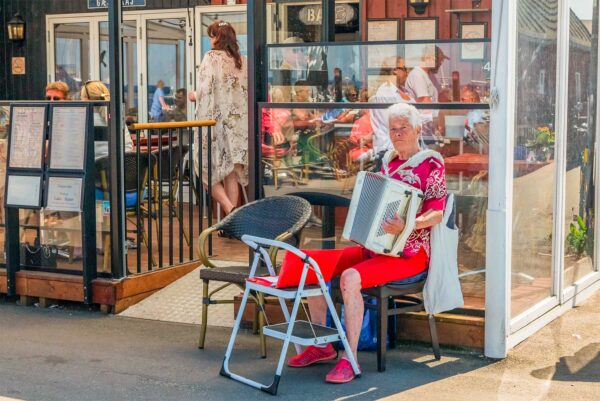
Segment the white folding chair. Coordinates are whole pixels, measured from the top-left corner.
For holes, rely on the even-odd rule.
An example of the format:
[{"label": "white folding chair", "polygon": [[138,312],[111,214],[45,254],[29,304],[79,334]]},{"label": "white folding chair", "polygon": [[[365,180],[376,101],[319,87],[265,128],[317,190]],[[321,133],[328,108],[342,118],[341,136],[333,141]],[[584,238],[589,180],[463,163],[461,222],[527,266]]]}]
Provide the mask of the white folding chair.
[{"label": "white folding chair", "polygon": [[[268,393],[276,395],[289,344],[295,344],[297,352],[301,352],[299,346],[319,345],[341,341],[355,374],[360,377],[360,372],[355,357],[352,352],[319,267],[315,260],[296,248],[283,242],[245,235],[241,238],[248,246],[254,250],[254,257],[244,293],[226,352],[220,374]],[[236,337],[239,330],[244,310],[251,291],[257,292],[277,297],[281,306],[286,323],[274,324],[267,324],[263,329],[264,335],[283,340],[283,345],[272,384],[263,384],[230,371],[229,364]],[[267,251],[266,247],[276,247],[293,253],[304,261],[302,273],[297,287],[281,288],[274,288],[278,278],[275,272]],[[333,320],[334,328],[312,324],[306,312],[307,320],[296,320],[303,297],[312,297],[315,296],[324,296],[329,311]],[[258,266],[261,262],[265,263],[269,272],[270,277],[261,277],[261,281],[253,281]],[[304,286],[309,269],[314,272],[318,280],[318,285]],[[293,307],[290,315],[286,305],[287,298],[293,300]]]}]

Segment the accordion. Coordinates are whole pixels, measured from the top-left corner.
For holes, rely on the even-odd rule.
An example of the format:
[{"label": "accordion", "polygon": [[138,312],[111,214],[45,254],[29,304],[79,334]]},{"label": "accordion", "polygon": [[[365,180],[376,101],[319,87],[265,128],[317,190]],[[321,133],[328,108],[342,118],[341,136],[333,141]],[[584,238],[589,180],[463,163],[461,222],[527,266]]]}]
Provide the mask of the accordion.
[{"label": "accordion", "polygon": [[[401,256],[406,242],[415,226],[416,215],[421,205],[423,195],[420,190],[398,180],[390,178],[382,174],[369,172],[360,172],[357,177],[343,233],[343,237],[360,245],[376,253],[397,257]],[[398,235],[388,234],[383,230],[382,225],[385,221],[393,219],[396,213],[405,220],[405,227],[402,233]]]}]

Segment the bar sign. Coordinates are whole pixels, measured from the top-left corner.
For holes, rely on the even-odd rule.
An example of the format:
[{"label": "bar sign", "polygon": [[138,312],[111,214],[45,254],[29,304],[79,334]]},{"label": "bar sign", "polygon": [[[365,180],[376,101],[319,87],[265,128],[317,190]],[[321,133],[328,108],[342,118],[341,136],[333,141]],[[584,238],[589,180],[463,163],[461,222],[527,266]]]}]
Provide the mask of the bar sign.
[{"label": "bar sign", "polygon": [[[88,0],[88,9],[93,9],[108,8],[109,0]],[[121,0],[124,7],[146,7],[146,0]]]}]

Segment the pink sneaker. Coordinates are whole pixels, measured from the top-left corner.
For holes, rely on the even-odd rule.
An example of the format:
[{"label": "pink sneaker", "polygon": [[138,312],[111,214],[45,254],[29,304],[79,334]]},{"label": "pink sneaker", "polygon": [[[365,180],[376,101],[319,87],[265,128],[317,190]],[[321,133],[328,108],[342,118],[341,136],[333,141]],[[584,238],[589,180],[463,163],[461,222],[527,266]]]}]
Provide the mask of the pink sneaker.
[{"label": "pink sneaker", "polygon": [[326,382],[339,384],[344,383],[350,382],[355,378],[355,374],[353,370],[350,362],[346,359],[342,358],[330,372],[326,376]]},{"label": "pink sneaker", "polygon": [[337,351],[333,347],[330,342],[326,347],[322,348],[311,346],[307,347],[304,351],[299,354],[292,357],[288,360],[288,366],[298,368],[304,367],[323,361],[332,360],[337,358]]}]

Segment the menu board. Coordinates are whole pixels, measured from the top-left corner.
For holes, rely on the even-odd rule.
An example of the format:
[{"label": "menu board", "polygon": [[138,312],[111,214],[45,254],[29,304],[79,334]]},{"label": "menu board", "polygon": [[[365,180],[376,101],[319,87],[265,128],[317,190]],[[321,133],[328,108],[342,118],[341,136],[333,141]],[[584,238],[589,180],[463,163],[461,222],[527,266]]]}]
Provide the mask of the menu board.
[{"label": "menu board", "polygon": [[6,204],[10,206],[40,207],[41,176],[8,175],[8,180],[6,194]]},{"label": "menu board", "polygon": [[50,159],[50,169],[84,170],[87,113],[88,110],[86,106],[76,106],[62,107],[52,107]]},{"label": "menu board", "polygon": [[81,210],[82,191],[83,185],[83,179],[79,177],[49,177],[48,182],[48,188],[46,209],[51,210],[80,212]]},{"label": "menu board", "polygon": [[12,110],[9,165],[10,168],[31,168],[42,169],[45,134],[46,119],[45,118],[45,108],[41,107],[25,106],[14,106]]}]

